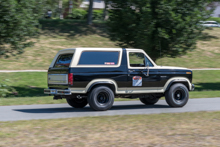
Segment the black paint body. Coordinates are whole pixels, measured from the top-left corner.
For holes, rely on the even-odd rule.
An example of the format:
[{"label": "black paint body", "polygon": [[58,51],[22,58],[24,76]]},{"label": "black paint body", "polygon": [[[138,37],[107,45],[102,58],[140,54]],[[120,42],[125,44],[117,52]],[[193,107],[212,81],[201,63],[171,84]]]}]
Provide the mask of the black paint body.
[{"label": "black paint body", "polygon": [[[192,72],[191,70],[187,69],[149,69],[149,76],[145,76],[144,74],[147,74],[147,69],[128,69],[127,64],[127,56],[126,49],[122,49],[122,59],[120,67],[115,68],[109,67],[90,67],[81,67],[59,68],[51,68],[48,70],[48,74],[58,74],[73,73],[73,80],[74,78],[73,86],[65,85],[59,85],[49,84],[48,87],[51,88],[67,89],[68,88],[85,88],[89,82],[90,82],[95,79],[112,79],[117,82],[118,88],[141,88],[139,87],[133,87],[132,84],[132,80],[133,76],[141,76],[142,78],[142,87],[164,87],[164,86],[169,79],[175,77],[184,77],[188,79],[192,82],[192,74],[186,74],[186,72]],[[132,70],[132,72],[128,71]]]}]

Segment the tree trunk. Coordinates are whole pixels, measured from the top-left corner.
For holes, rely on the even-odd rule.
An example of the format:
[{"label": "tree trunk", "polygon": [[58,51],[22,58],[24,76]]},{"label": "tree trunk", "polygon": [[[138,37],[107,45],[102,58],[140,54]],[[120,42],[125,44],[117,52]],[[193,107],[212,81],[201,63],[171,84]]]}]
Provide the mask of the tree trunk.
[{"label": "tree trunk", "polygon": [[90,25],[92,24],[92,20],[93,6],[93,0],[89,0],[90,2],[89,6],[88,17],[87,24]]},{"label": "tree trunk", "polygon": [[103,19],[105,22],[106,18],[107,8],[107,0],[104,0],[104,3],[105,7],[103,13]]},{"label": "tree trunk", "polygon": [[73,2],[72,0],[69,0],[69,14],[72,14]]},{"label": "tree trunk", "polygon": [[63,5],[62,0],[59,0],[59,9],[60,15],[60,19],[63,19],[62,6]]}]

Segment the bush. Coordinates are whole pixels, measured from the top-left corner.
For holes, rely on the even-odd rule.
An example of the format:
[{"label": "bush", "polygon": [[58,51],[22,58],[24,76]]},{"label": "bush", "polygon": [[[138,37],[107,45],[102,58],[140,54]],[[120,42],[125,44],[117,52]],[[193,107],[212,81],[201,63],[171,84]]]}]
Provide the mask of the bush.
[{"label": "bush", "polygon": [[83,9],[73,9],[72,11],[72,15],[71,13],[68,17],[74,19],[85,19],[87,15],[87,11]]},{"label": "bush", "polygon": [[218,17],[212,17],[207,20],[208,21],[215,21],[219,23],[220,23],[220,18]]},{"label": "bush", "polygon": [[93,20],[101,20],[103,17],[103,10],[93,10]]},{"label": "bush", "polygon": [[[86,10],[82,9],[73,9],[72,12],[72,14],[69,14],[67,17],[67,18],[72,19],[79,19],[83,20],[81,19],[86,19],[88,15],[87,16],[88,12]],[[93,20],[101,20],[103,17],[103,10],[93,10]]]},{"label": "bush", "polygon": [[[14,88],[5,84],[1,83],[0,84],[0,97],[6,97],[14,95],[17,95],[18,93]],[[10,81],[8,79],[5,81]]]}]

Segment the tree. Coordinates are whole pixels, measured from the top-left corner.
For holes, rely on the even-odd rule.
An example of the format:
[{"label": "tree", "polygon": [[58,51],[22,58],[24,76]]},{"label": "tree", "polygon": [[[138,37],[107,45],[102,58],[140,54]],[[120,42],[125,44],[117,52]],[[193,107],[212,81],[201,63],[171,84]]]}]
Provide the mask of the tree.
[{"label": "tree", "polygon": [[87,24],[90,25],[92,24],[92,20],[93,6],[93,0],[88,0],[90,1],[89,5],[88,16],[87,20]]},{"label": "tree", "polygon": [[0,0],[0,51],[0,55],[14,55],[18,53],[22,53],[24,48],[31,45],[33,43],[29,40],[38,34],[38,20],[41,15],[42,17],[43,12],[41,8],[43,4],[41,0],[35,1],[37,0]]},{"label": "tree", "polygon": [[110,12],[108,24],[111,39],[119,42],[120,47],[131,47],[144,49],[154,60],[158,59],[160,56],[160,45],[162,50],[161,53],[161,57],[166,56],[174,57],[185,54],[189,50],[191,50],[195,48],[197,38],[201,33],[204,28],[202,26],[198,25],[199,21],[205,20],[209,17],[211,12],[206,10],[206,4],[210,1],[208,0],[157,0],[111,0],[111,6],[112,8]]},{"label": "tree", "polygon": [[104,4],[103,17],[104,22],[106,20],[107,8],[107,0],[104,0]]}]

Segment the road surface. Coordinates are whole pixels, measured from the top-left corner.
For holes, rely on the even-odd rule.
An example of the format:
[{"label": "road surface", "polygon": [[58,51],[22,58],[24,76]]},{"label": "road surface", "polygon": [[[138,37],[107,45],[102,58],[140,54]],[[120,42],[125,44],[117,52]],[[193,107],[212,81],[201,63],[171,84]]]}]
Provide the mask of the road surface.
[{"label": "road surface", "polygon": [[0,106],[0,121],[12,121],[23,120],[42,119],[46,119],[69,118],[76,117],[97,116],[101,116],[120,115],[124,115],[147,114],[170,113],[192,112],[205,111],[220,111],[220,98],[205,98],[201,99],[190,99],[186,106],[182,108],[172,108],[168,106],[164,100],[160,100],[156,105],[150,106],[143,105],[140,101],[123,101],[115,102],[113,106],[110,110],[106,111],[93,111],[88,105],[84,108],[80,109],[76,109],[71,107],[67,104],[55,104],[33,105],[29,105],[7,106]]}]

